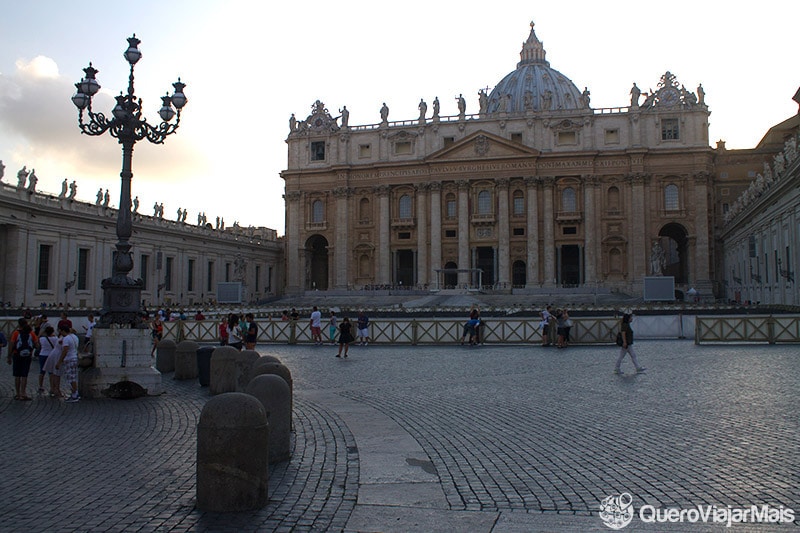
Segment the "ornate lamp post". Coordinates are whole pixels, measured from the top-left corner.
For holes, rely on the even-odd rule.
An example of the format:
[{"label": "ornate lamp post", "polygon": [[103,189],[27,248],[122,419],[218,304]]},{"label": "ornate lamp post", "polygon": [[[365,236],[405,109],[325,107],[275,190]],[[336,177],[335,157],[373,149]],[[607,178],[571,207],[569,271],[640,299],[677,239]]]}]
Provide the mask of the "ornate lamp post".
[{"label": "ornate lamp post", "polygon": [[[133,146],[136,142],[145,139],[155,144],[162,144],[168,135],[175,133],[179,125],[181,110],[188,100],[182,91],[186,85],[179,80],[173,84],[174,94],[162,97],[162,106],[159,111],[162,122],[157,126],[150,125],[142,116],[141,108],[142,100],[134,96],[134,67],[142,55],[138,47],[141,41],[134,36],[127,39],[129,46],[123,55],[130,65],[129,83],[127,95],[121,93],[116,98],[116,104],[112,111],[112,117],[108,118],[102,113],[92,112],[92,97],[101,89],[95,75],[99,72],[90,64],[84,69],[85,76],[75,85],[77,92],[71,99],[78,109],[80,130],[83,134],[98,136],[108,131],[122,146],[121,194],[116,229],[118,241],[113,259],[112,277],[102,280],[103,296],[103,308],[98,326],[107,328],[112,324],[126,324],[135,325],[140,322],[142,279],[131,279],[128,274],[133,270],[133,262],[129,240],[132,233],[131,190]],[[169,121],[178,114],[174,124]],[[88,119],[84,122],[84,110]]]}]

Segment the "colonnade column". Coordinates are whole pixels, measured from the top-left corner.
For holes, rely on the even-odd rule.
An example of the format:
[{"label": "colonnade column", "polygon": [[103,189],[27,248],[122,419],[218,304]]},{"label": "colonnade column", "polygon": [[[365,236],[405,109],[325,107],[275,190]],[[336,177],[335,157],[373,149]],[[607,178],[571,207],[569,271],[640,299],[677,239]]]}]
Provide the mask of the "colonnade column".
[{"label": "colonnade column", "polygon": [[555,177],[549,176],[542,178],[544,186],[544,211],[543,216],[544,228],[544,240],[543,245],[544,255],[544,287],[552,287],[556,284],[555,269],[555,248],[554,225],[555,214],[554,213],[553,198]]},{"label": "colonnade column", "polygon": [[336,199],[336,228],[334,228],[335,241],[334,282],[334,287],[338,289],[346,289],[348,286],[348,260],[350,249],[348,242],[348,200],[352,191],[346,187],[338,187],[333,190],[333,194]]},{"label": "colonnade column", "polygon": [[525,180],[527,191],[527,225],[526,229],[527,241],[526,274],[526,287],[531,288],[539,285],[539,259],[538,242],[539,238],[538,223],[538,186],[541,182],[540,178],[528,177]]},{"label": "colonnade column", "polygon": [[390,284],[392,279],[391,272],[390,241],[390,227],[391,223],[390,216],[389,194],[391,189],[388,185],[380,185],[375,188],[377,194],[379,198],[378,233],[378,262],[377,283],[382,284]]},{"label": "colonnade column", "polygon": [[441,263],[441,191],[441,182],[436,181],[429,183],[430,195],[430,211],[431,215],[430,232],[430,261],[431,287],[438,288],[439,279],[436,271],[442,268]]},{"label": "colonnade column", "polygon": [[[469,186],[469,182],[461,179],[458,183],[458,269],[465,269],[471,268],[470,258],[469,237],[469,204],[468,200]],[[470,277],[468,272],[463,272],[458,274],[458,282],[460,286],[470,283]]]},{"label": "colonnade column", "polygon": [[708,217],[708,196],[707,185],[709,178],[709,172],[700,172],[694,175],[694,191],[695,195],[694,202],[696,214],[695,217],[695,230],[696,238],[693,282],[697,285],[701,285],[703,289],[711,289],[710,283],[709,260],[709,240]]},{"label": "colonnade column", "polygon": [[421,183],[416,186],[417,195],[416,204],[417,242],[416,265],[417,275],[416,273],[417,284],[423,286],[428,283],[428,257],[427,240],[428,236],[427,227],[427,211],[426,206],[428,183]]},{"label": "colonnade column", "polygon": [[628,252],[629,261],[632,263],[632,272],[629,272],[629,279],[635,282],[643,283],[643,277],[648,274],[646,266],[646,252],[649,248],[646,245],[646,234],[647,228],[643,227],[645,219],[645,204],[644,185],[648,177],[643,174],[630,175],[631,189],[631,219],[633,223],[629,229],[631,246]]},{"label": "colonnade column", "polygon": [[501,178],[497,180],[498,204],[498,238],[497,267],[498,275],[496,281],[503,286],[509,283],[509,269],[510,250],[509,215],[509,204],[508,200],[509,180],[505,178]]},{"label": "colonnade column", "polygon": [[584,260],[584,283],[595,283],[597,279],[597,247],[596,243],[597,223],[598,219],[596,215],[595,200],[595,193],[598,184],[598,180],[596,176],[584,176],[584,201],[585,205],[584,222],[583,226],[585,239]]},{"label": "colonnade column", "polygon": [[302,291],[303,287],[301,276],[304,271],[300,262],[301,251],[300,242],[300,235],[303,228],[302,207],[301,203],[302,193],[299,191],[288,191],[283,195],[286,202],[286,288],[287,294],[295,294]]}]

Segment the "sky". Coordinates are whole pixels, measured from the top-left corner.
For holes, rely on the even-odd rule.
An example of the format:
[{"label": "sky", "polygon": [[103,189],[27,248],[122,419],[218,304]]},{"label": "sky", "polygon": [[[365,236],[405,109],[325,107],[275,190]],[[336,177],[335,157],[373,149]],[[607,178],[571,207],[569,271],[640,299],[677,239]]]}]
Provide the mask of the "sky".
[{"label": "sky", "polygon": [[78,182],[78,199],[94,202],[98,188],[109,189],[113,205],[119,204],[121,148],[109,134],[93,138],[80,133],[71,98],[89,60],[97,70],[102,90],[93,100],[93,110],[110,115],[114,96],[127,89],[129,67],[122,55],[133,32],[141,41],[142,58],[135,67],[135,94],[142,99],[147,122],[157,126],[161,99],[180,75],[188,99],[178,131],[159,146],[141,140],[134,149],[132,195],[140,197],[140,213],[152,214],[154,202],[164,203],[165,217],[174,219],[179,208],[188,210],[187,222],[195,222],[202,211],[212,223],[218,215],[227,225],[266,226],[284,234],[285,217],[281,171],[286,168],[288,124],[291,113],[304,120],[316,100],[321,100],[335,118],[343,105],[350,111],[350,125],[377,123],[382,102],[390,106],[389,120],[416,119],[420,97],[429,102],[439,96],[442,115],[457,115],[456,95],[464,93],[468,113],[477,112],[477,91],[494,85],[515,68],[532,20],[551,66],[591,93],[591,107],[627,107],[632,82],[648,92],[668,69],[692,92],[702,82],[710,111],[710,144],[723,139],[729,149],[754,147],[770,127],[798,113],[792,97],[798,89],[796,22],[800,13],[800,2],[780,0],[740,3],[713,0],[700,2],[583,1],[557,2],[506,0],[496,3],[445,0],[390,2],[344,0],[271,3],[253,0],[138,1],[133,4],[84,0],[79,6],[62,0],[0,1],[0,158],[6,166],[4,181],[16,184],[16,173],[23,165],[37,172],[39,190],[59,194],[63,179]]}]

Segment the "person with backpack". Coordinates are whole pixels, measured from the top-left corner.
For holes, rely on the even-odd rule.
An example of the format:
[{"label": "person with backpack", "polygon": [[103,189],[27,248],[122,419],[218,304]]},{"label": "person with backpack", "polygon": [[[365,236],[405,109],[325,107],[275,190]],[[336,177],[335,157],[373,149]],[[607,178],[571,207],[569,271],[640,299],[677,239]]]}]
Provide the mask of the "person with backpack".
[{"label": "person with backpack", "polygon": [[20,318],[18,322],[18,327],[12,334],[8,358],[8,364],[12,364],[12,373],[15,379],[15,400],[26,401],[32,400],[27,394],[27,381],[34,351],[38,343],[38,339],[26,319]]}]

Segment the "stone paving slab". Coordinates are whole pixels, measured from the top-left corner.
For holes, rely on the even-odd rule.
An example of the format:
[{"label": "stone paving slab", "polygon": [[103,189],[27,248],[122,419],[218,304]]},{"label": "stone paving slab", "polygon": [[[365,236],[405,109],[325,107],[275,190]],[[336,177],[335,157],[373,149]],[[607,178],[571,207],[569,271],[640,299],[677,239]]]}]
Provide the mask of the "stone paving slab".
[{"label": "stone paving slab", "polygon": [[[519,346],[445,347],[353,347],[347,360],[335,359],[332,347],[259,345],[259,352],[276,355],[294,372],[295,404],[292,460],[270,467],[270,504],[254,512],[230,514],[203,513],[194,509],[196,423],[209,392],[192,381],[176,381],[164,375],[165,395],[128,401],[100,399],[68,404],[47,398],[15,402],[9,366],[0,375],[0,531],[466,531],[487,532],[608,530],[597,515],[600,499],[627,490],[636,504],[659,507],[782,505],[800,511],[800,350],[791,346],[696,346],[690,342],[665,341],[636,343],[647,374],[613,376],[614,348],[577,347],[561,350]],[[795,531],[797,526],[745,524],[729,529],[708,524],[644,524],[637,517],[624,531]]]}]

